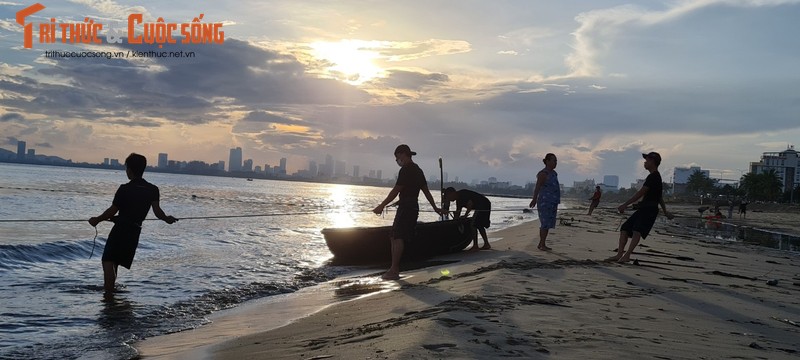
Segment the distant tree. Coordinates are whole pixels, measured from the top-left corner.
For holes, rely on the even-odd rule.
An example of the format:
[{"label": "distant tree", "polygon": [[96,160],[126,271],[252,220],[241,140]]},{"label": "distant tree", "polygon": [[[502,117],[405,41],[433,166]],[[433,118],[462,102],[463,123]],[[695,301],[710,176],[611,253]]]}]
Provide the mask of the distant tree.
[{"label": "distant tree", "polygon": [[775,170],[769,170],[769,171],[756,174],[751,172],[741,177],[740,186],[744,191],[747,197],[753,200],[774,201],[779,199],[782,193],[782,184]]},{"label": "distant tree", "polygon": [[687,183],[687,190],[692,193],[696,195],[703,195],[714,191],[715,187],[715,181],[706,176],[703,172],[698,170],[689,176]]}]

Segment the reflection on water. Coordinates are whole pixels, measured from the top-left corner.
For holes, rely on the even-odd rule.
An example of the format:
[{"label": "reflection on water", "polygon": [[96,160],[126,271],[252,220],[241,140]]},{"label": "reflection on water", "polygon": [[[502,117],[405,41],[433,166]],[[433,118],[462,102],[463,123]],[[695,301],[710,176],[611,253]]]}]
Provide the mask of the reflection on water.
[{"label": "reflection on water", "polygon": [[700,234],[722,240],[733,241],[760,246],[789,251],[800,251],[800,236],[793,235],[776,232],[744,226],[740,226],[720,220],[708,219],[695,219],[683,218],[675,220],[679,225],[692,230]]}]

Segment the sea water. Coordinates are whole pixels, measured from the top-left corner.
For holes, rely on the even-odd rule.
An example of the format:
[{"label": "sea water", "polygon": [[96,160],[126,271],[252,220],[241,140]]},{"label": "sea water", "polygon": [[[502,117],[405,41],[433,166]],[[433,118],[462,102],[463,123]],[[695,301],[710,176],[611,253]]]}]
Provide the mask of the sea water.
[{"label": "sea water", "polygon": [[[160,187],[161,206],[167,214],[184,219],[170,226],[162,221],[145,221],[136,257],[130,270],[120,268],[115,298],[103,299],[101,257],[111,223],[103,221],[96,230],[85,221],[108,208],[119,185],[128,181],[124,171],[11,164],[0,164],[0,220],[37,220],[29,222],[0,222],[0,359],[126,359],[138,356],[131,344],[144,338],[190,329],[207,323],[208,314],[235,306],[249,300],[284,294],[363,269],[330,265],[331,256],[319,231],[327,227],[374,226],[391,225],[393,213],[378,217],[370,211],[385,198],[390,188],[266,180],[248,181],[244,179],[145,172],[145,179]],[[489,197],[493,204],[491,231],[534,219],[536,213],[524,214],[530,199]],[[421,195],[420,221],[436,221],[437,217]]]}]

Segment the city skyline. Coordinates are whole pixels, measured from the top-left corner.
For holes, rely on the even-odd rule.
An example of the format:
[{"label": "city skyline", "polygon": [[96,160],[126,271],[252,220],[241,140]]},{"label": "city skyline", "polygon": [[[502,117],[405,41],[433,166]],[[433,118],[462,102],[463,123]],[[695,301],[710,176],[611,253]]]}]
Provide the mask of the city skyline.
[{"label": "city skyline", "polygon": [[[645,176],[640,154],[658,150],[664,160],[662,168],[701,166],[720,178],[734,178],[763,152],[780,151],[800,138],[797,59],[800,6],[799,0],[618,1],[577,1],[557,4],[537,1],[376,1],[366,8],[362,2],[246,1],[231,3],[107,1],[41,2],[43,9],[25,19],[33,28],[31,47],[24,47],[25,32],[15,16],[30,4],[0,1],[0,128],[7,144],[22,138],[41,152],[57,148],[62,155],[77,161],[93,161],[97,153],[119,158],[133,151],[155,158],[154,148],[175,157],[215,162],[233,146],[252,153],[253,164],[278,163],[284,156],[292,173],[329,154],[356,164],[369,164],[386,175],[397,171],[391,151],[404,142],[419,154],[413,159],[428,173],[438,170],[438,158],[443,157],[447,171],[464,179],[496,177],[519,185],[533,179],[546,152],[559,156],[558,176],[566,183],[615,173],[625,185]],[[225,40],[214,44],[131,44],[126,41],[91,44],[38,41],[39,24],[55,17],[59,23],[81,23],[86,19],[105,24],[98,37],[107,41],[108,26],[125,24],[130,13],[142,14],[144,22],[185,23],[204,13],[203,23],[221,24]],[[54,57],[53,50],[60,52],[192,52],[193,57]]]},{"label": "city skyline", "polygon": [[[168,153],[158,153],[156,165],[150,162],[149,166],[166,169],[186,170],[179,165],[186,166],[193,162],[200,162],[221,173],[262,175],[289,178],[315,180],[356,180],[360,178],[378,180],[382,182],[391,181],[391,177],[383,179],[382,170],[369,169],[368,175],[359,175],[360,165],[353,165],[353,173],[346,172],[346,161],[335,160],[330,154],[325,156],[325,163],[318,166],[316,160],[310,160],[307,169],[301,169],[293,173],[286,172],[287,158],[281,158],[278,165],[265,164],[263,171],[260,165],[254,166],[251,158],[243,161],[246,165],[234,165],[234,169],[224,167],[226,162],[208,163],[201,160],[169,160]],[[747,170],[740,170],[740,176],[736,179],[719,178],[712,175],[710,171],[699,166],[677,167],[670,169],[661,169],[660,173],[670,176],[663,181],[674,184],[671,191],[679,193],[684,192],[690,176],[697,172],[715,181],[719,186],[732,185],[736,188],[742,176],[748,172],[757,173],[775,170],[786,191],[800,185],[800,153],[794,150],[794,145],[788,145],[784,151],[766,152],[762,153],[759,161],[750,162]],[[597,185],[605,191],[615,191],[621,188],[639,188],[643,181],[641,177],[628,185],[620,184],[618,175],[603,175],[603,182],[593,179],[575,180],[570,187],[567,182],[559,182],[566,188],[577,188],[591,190]],[[490,177],[486,180],[474,179],[466,184],[473,186],[493,184],[502,188],[525,187],[531,183],[515,184],[509,181],[500,181],[495,177]],[[27,141],[18,140],[14,156],[16,160],[35,160],[37,156],[33,148],[27,148]],[[230,163],[237,161],[242,162],[243,150],[238,147],[230,149]],[[443,175],[445,184],[450,181],[448,172],[428,174],[428,181],[434,183],[440,180],[439,176]],[[105,157],[100,165],[118,167],[122,165],[119,159]],[[38,156],[58,160],[53,164],[64,164],[72,162],[56,156],[38,154]],[[459,183],[459,177],[455,176],[455,183]],[[325,170],[334,168],[334,163],[336,170]]]}]

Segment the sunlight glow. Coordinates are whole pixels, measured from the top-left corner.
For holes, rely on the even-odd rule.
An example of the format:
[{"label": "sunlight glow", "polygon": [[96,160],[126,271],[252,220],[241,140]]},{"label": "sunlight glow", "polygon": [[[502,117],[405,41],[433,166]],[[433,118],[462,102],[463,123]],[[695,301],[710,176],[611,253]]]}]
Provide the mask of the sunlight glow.
[{"label": "sunlight glow", "polygon": [[352,210],[352,205],[349,201],[351,196],[349,187],[345,185],[336,185],[329,188],[330,194],[329,199],[332,203],[331,210],[328,214],[329,221],[332,225],[332,227],[351,227],[355,226],[354,214],[350,211]]},{"label": "sunlight glow", "polygon": [[375,78],[384,76],[384,70],[377,66],[374,61],[380,57],[378,51],[370,50],[379,46],[379,42],[347,39],[336,42],[316,42],[309,45],[313,51],[313,55],[317,58],[332,63],[325,69],[328,71],[327,75],[339,80],[355,85],[362,84]]}]

